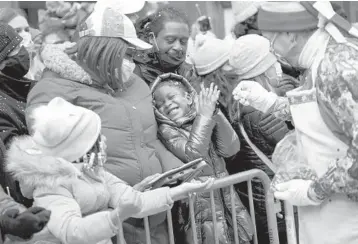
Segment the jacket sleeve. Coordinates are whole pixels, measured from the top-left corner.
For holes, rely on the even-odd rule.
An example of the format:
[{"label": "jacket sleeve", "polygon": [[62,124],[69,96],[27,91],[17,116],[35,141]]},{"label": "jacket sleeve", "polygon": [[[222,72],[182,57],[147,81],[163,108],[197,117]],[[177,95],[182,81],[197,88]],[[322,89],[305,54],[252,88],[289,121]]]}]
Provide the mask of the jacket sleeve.
[{"label": "jacket sleeve", "polygon": [[142,218],[146,216],[150,216],[158,213],[163,212],[172,208],[174,202],[170,196],[170,188],[168,187],[159,188],[154,190],[144,192],[140,192],[135,190],[130,186],[118,178],[111,174],[106,172],[106,183],[110,193],[111,197],[109,207],[116,208],[120,206],[121,201],[132,202],[139,207],[142,211],[131,217],[138,218]]},{"label": "jacket sleeve", "polygon": [[[317,96],[323,101],[321,106],[325,106],[332,111],[338,122],[338,125],[345,135],[347,139],[349,147],[347,153],[344,157],[336,159],[332,159],[331,165],[326,173],[316,181],[314,183],[309,191],[310,197],[322,200],[335,193],[342,193],[346,194],[357,201],[358,199],[357,191],[358,187],[358,118],[357,114],[358,108],[358,92],[357,88],[358,78],[358,72],[356,68],[358,65],[358,52],[353,48],[344,45],[340,45],[338,54],[334,48],[328,48],[325,56],[320,66],[317,77],[316,85],[317,91]],[[342,56],[345,60],[341,60]]]},{"label": "jacket sleeve", "polygon": [[2,187],[0,187],[0,215],[4,214],[7,210],[12,209],[19,209],[20,212],[22,212],[27,209],[22,205],[16,202],[9,196],[5,193]]},{"label": "jacket sleeve", "polygon": [[45,78],[47,79],[39,82],[33,87],[28,95],[26,109],[25,113],[27,126],[31,135],[33,122],[31,118],[31,114],[34,109],[41,105],[45,105],[49,102],[56,97],[61,97],[67,101],[71,103],[75,103],[76,96],[77,90],[73,87],[60,86],[53,84],[49,78]]},{"label": "jacket sleeve", "polygon": [[55,192],[51,191],[52,194],[43,194],[39,197],[35,197],[35,205],[38,206],[43,207],[51,211],[51,216],[46,228],[48,228],[51,233],[63,243],[73,244],[92,243],[97,243],[103,240],[109,239],[118,233],[118,227],[113,224],[110,217],[110,211],[105,211],[94,213],[84,217],[82,216],[80,207],[76,201],[73,198],[70,192],[63,188]]},{"label": "jacket sleeve", "polygon": [[200,115],[197,115],[195,119],[190,133],[189,138],[187,138],[176,129],[167,125],[162,124],[159,128],[159,136],[163,139],[165,144],[169,149],[175,155],[183,161],[188,162],[204,156],[208,154],[210,144],[214,126],[215,126],[215,122],[212,118],[208,118]]},{"label": "jacket sleeve", "polygon": [[226,158],[230,157],[236,154],[240,149],[240,141],[235,131],[229,122],[225,117],[221,111],[219,111],[215,116],[214,118],[216,123],[213,134],[213,141],[217,151],[220,156]]},{"label": "jacket sleeve", "polygon": [[282,140],[289,131],[289,130],[286,123],[280,119],[276,118],[274,115],[270,114],[264,114],[259,111],[255,111],[260,114],[260,120],[258,126],[258,128],[261,134],[265,139],[265,140],[270,146],[274,148],[279,141]]},{"label": "jacket sleeve", "polygon": [[177,157],[171,152],[162,144],[160,140],[156,140],[158,141],[153,145],[155,146],[156,154],[160,161],[163,169],[163,172],[165,172],[178,167],[181,167],[184,163]]}]

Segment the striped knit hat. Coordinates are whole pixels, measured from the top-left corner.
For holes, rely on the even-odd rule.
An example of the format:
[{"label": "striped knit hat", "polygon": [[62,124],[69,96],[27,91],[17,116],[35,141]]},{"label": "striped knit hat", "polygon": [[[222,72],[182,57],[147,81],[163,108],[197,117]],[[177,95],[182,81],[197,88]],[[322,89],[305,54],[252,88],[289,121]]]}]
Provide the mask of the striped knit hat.
[{"label": "striped knit hat", "polygon": [[261,31],[282,32],[293,32],[297,31],[313,30],[317,28],[318,20],[316,16],[314,16],[309,12],[306,9],[300,2],[266,2],[261,5],[258,14],[258,27]]}]

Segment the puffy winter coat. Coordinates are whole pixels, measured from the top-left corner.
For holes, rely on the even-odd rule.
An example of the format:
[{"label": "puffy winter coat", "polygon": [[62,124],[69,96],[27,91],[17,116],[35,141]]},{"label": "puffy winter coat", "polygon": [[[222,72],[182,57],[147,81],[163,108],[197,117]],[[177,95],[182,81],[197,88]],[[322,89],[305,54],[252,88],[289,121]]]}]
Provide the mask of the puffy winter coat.
[{"label": "puffy winter coat", "polygon": [[[26,114],[29,128],[33,122],[28,118],[32,110],[38,106],[47,103],[55,97],[61,97],[74,104],[95,111],[102,119],[102,133],[107,137],[107,162],[105,166],[108,171],[133,186],[148,176],[175,168],[183,164],[180,160],[167,150],[157,137],[157,127],[152,106],[152,99],[150,91],[146,83],[136,75],[132,75],[126,83],[126,89],[110,95],[103,89],[88,84],[85,78],[88,74],[62,51],[58,45],[47,45],[42,52],[42,58],[48,70],[44,72],[43,79],[38,82],[28,95]],[[142,220],[128,220],[133,228],[125,229],[125,233],[135,237],[140,236],[145,240],[145,234]],[[166,214],[164,213],[150,218],[150,225],[154,228],[161,224],[165,224]],[[152,231],[154,237],[156,232]]]},{"label": "puffy winter coat", "polygon": [[112,244],[110,238],[118,233],[118,226],[111,221],[110,214],[111,210],[121,205],[122,198],[132,202],[142,210],[133,217],[139,218],[170,209],[173,203],[169,193],[169,188],[160,188],[142,193],[137,191],[121,180],[102,169],[97,170],[94,176],[88,174],[81,163],[74,164],[60,158],[43,155],[30,136],[25,136],[14,139],[9,149],[6,168],[20,183],[22,193],[27,197],[34,199],[34,206],[43,207],[51,211],[51,217],[45,229],[34,236],[31,242],[42,240],[52,243],[74,244],[91,243]]},{"label": "puffy winter coat", "polygon": [[[276,145],[289,131],[289,130],[285,122],[277,118],[271,114],[265,114],[248,106],[244,106],[241,111],[241,121],[250,139],[264,154],[270,158],[274,150]],[[241,149],[234,157],[229,160],[228,167],[228,171],[232,174],[245,171],[252,169],[262,169],[272,180],[274,174],[261,160],[241,135],[237,121],[232,123],[232,124],[236,132],[240,135],[241,141]],[[262,228],[267,228],[267,221],[265,201],[265,193],[262,183],[257,179],[253,179],[252,182],[254,202],[256,216],[257,220]],[[245,206],[249,206],[247,187],[247,184],[239,184],[238,187],[239,192]],[[285,225],[283,220],[278,220],[279,231],[285,231]],[[261,230],[266,232],[269,230]]]},{"label": "puffy winter coat", "polygon": [[[202,157],[209,163],[209,167],[207,167],[199,177],[202,178],[212,177],[221,178],[228,175],[223,157],[229,157],[240,151],[240,142],[234,130],[220,111],[211,118],[207,118],[196,114],[195,105],[193,104],[189,113],[177,123],[170,120],[156,109],[155,112],[159,127],[160,137],[168,148],[177,156],[185,162],[187,162]],[[250,241],[254,230],[250,217],[246,209],[242,204],[237,194],[234,195],[235,201],[236,219],[238,226],[238,230],[233,230],[233,222],[231,212],[231,200],[229,188],[224,188],[219,190],[215,191],[216,215],[218,219],[218,225],[214,227],[212,222],[210,206],[210,198],[209,194],[203,194],[199,195],[196,201],[196,221],[199,225],[198,230],[199,243],[210,243],[214,240],[213,231],[214,228],[219,229],[220,239],[220,243],[233,243],[233,231],[238,231],[241,241],[245,243]],[[173,74],[169,79],[175,79],[182,82],[192,96],[197,96],[194,89],[185,78]],[[160,76],[153,84],[152,92],[154,92],[159,83],[163,81],[167,75]]]},{"label": "puffy winter coat", "polygon": [[0,73],[0,140],[0,183],[4,190],[8,187],[11,195],[16,201],[28,207],[32,206],[32,200],[24,198],[21,193],[17,183],[12,178],[4,169],[4,160],[8,144],[10,143],[13,137],[28,134],[25,118],[25,104],[27,95],[34,81],[29,80],[25,78],[20,79],[16,79]]}]

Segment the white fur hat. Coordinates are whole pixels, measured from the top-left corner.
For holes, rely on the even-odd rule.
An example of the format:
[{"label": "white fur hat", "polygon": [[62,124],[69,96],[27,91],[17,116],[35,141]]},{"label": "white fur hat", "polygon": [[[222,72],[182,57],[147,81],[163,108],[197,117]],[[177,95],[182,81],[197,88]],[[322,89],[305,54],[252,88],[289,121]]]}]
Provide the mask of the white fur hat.
[{"label": "white fur hat", "polygon": [[239,76],[239,80],[253,78],[261,74],[262,74],[277,62],[277,58],[270,52],[270,45],[269,40],[259,35],[255,34],[249,34],[239,37],[234,43],[232,50],[230,54],[229,61],[230,65],[234,67],[236,72]]},{"label": "white fur hat", "polygon": [[198,35],[195,42],[196,50],[192,58],[195,67],[199,75],[204,75],[208,74],[212,72],[223,65],[229,60],[230,51],[231,51],[232,42],[212,37],[202,37],[198,38]]},{"label": "white fur hat", "polygon": [[246,20],[251,17],[257,13],[260,7],[263,2],[259,1],[232,1],[232,8],[234,16],[235,23],[240,23]]},{"label": "white fur hat", "polygon": [[39,149],[45,154],[51,156],[62,158],[70,162],[77,160],[86,154],[93,146],[100,135],[101,127],[101,119],[95,112],[72,104],[59,97],[56,97],[50,101],[47,105],[36,108],[33,112],[31,116],[34,121],[33,130],[34,132],[33,139]]}]

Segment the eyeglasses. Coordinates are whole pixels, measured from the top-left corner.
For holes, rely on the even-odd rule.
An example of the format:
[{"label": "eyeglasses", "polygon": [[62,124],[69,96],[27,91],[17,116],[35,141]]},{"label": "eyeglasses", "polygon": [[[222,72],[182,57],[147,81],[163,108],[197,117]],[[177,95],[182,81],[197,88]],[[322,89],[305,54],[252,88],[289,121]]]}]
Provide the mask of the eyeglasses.
[{"label": "eyeglasses", "polygon": [[284,57],[276,52],[274,48],[274,43],[278,36],[278,33],[275,33],[273,37],[270,41],[270,51],[277,59],[280,63],[286,66],[291,67],[292,67]]},{"label": "eyeglasses", "polygon": [[125,58],[132,60],[137,52],[137,49],[133,47],[128,47],[125,53]]}]

